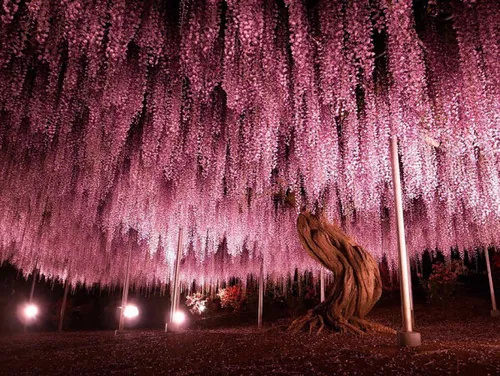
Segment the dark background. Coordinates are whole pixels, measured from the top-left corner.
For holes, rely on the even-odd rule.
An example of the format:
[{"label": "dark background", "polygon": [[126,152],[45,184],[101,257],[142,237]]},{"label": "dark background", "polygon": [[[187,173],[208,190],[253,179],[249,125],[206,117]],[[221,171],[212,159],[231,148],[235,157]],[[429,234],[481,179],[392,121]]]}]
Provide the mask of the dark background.
[{"label": "dark background", "polygon": [[[97,285],[88,286],[80,284],[70,289],[65,317],[64,330],[113,330],[117,328],[122,292],[121,286],[108,287]],[[297,270],[294,275],[289,277],[287,285],[288,293],[286,299],[282,295],[275,293],[281,288],[268,281],[265,295],[264,316],[267,321],[297,315],[319,303],[319,279],[311,273],[306,273],[300,277],[301,289],[299,286]],[[28,274],[28,278],[24,278],[24,273],[5,261],[0,267],[0,334],[9,334],[24,331],[24,325],[20,311],[23,305],[28,302],[33,279],[33,273]],[[129,302],[137,305],[141,313],[136,321],[127,321],[127,327],[142,328],[163,329],[166,321],[170,305],[169,286],[158,286],[148,289],[141,289],[132,287],[129,293]],[[36,320],[27,327],[27,331],[53,331],[57,330],[64,289],[62,281],[37,275],[35,286],[33,302],[38,305],[40,312]],[[484,253],[477,251],[466,253],[462,263],[468,270],[467,274],[459,277],[454,299],[465,301],[469,298],[484,300],[486,304],[490,304],[490,298]],[[247,303],[242,311],[235,313],[228,309],[221,309],[217,298],[212,300],[203,319],[222,315],[233,324],[256,321],[257,309],[257,284],[255,278],[249,277],[247,284]],[[421,273],[423,280],[428,279],[432,272],[432,264],[442,262],[445,258],[438,252],[424,252],[418,271],[412,262],[413,295],[415,303],[429,304],[417,272]],[[392,289],[383,272],[384,292],[378,305],[399,304],[399,295],[397,276],[393,275]],[[500,280],[499,270],[491,260],[497,291]],[[458,252],[454,252],[452,258],[462,262]],[[235,279],[228,282],[228,286],[240,283]],[[185,293],[181,297],[181,305],[188,312],[184,305]],[[197,317],[191,316],[190,321],[196,322]],[[330,286],[326,285],[326,295]],[[490,253],[491,258],[495,253]]]}]

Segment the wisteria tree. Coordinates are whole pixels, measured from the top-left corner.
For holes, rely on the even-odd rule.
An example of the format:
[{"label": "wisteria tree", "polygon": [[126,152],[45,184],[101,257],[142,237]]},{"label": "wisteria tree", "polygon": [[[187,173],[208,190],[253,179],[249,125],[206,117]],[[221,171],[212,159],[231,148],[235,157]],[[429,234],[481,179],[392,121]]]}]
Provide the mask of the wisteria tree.
[{"label": "wisteria tree", "polygon": [[[375,261],[385,256],[394,265],[396,242],[389,159],[389,136],[399,137],[408,246],[415,257],[423,249],[463,249],[500,244],[500,16],[497,0],[445,0],[423,1],[383,0],[203,0],[4,0],[0,13],[0,260],[9,259],[28,273],[36,264],[45,275],[66,277],[70,268],[73,281],[121,283],[128,252],[132,250],[131,282],[143,285],[170,280],[179,226],[187,231],[181,279],[211,282],[258,272],[262,258],[265,271],[271,278],[288,274],[296,268],[318,270],[320,263],[341,276],[327,302],[316,309],[312,318],[354,330],[370,328],[364,317],[377,299],[381,288]],[[276,191],[297,193],[293,209],[280,206]],[[356,282],[348,295],[350,272]],[[349,257],[352,271],[339,261]]]},{"label": "wisteria tree", "polygon": [[318,334],[327,325],[340,331],[349,331],[360,334],[366,332],[376,332],[395,333],[394,330],[379,324],[366,320],[365,316],[369,313],[382,294],[382,283],[378,264],[370,254],[346,235],[342,230],[309,213],[300,213],[297,226],[300,239],[303,247],[314,259],[333,272],[334,278],[332,289],[325,301],[321,303],[307,314],[293,322],[289,329],[296,332],[306,327],[311,332],[315,326],[318,326]]}]

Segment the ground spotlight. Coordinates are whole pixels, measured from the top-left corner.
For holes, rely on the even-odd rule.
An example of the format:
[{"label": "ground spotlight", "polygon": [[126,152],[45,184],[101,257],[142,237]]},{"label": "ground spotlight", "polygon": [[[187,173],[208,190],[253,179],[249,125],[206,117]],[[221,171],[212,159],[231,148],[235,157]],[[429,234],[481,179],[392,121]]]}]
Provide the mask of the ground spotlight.
[{"label": "ground spotlight", "polygon": [[138,317],[139,313],[138,307],[134,305],[126,305],[123,312],[124,317],[128,319],[132,319]]},{"label": "ground spotlight", "polygon": [[179,325],[183,324],[186,320],[186,316],[184,312],[180,311],[176,311],[173,315],[172,321],[174,324]]},{"label": "ground spotlight", "polygon": [[23,313],[26,319],[31,320],[35,319],[39,312],[39,310],[37,306],[34,304],[30,303],[26,305],[23,310]]}]

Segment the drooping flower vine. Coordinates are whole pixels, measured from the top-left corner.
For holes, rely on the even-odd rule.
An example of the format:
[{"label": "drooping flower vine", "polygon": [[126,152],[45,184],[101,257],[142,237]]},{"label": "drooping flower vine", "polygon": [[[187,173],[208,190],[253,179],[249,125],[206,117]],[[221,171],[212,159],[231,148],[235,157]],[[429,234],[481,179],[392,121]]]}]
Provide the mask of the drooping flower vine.
[{"label": "drooping flower vine", "polygon": [[[75,280],[113,284],[121,282],[128,253],[132,253],[132,282],[144,285],[168,281],[173,273],[179,227],[185,230],[181,276],[186,281],[194,279],[208,283],[258,272],[262,259],[266,272],[277,277],[298,269],[318,269],[298,244],[294,223],[298,209],[317,210],[341,226],[380,259],[385,255],[393,266],[396,255],[395,220],[389,158],[389,136],[399,135],[408,247],[414,257],[425,249],[448,250],[500,244],[500,131],[499,8],[496,0],[450,1],[451,6],[438,6],[431,12],[409,1],[367,0],[294,1],[254,0],[159,1],[153,0],[37,1],[5,1],[0,13],[0,260],[9,259],[28,273],[35,265],[49,276],[70,275]],[[286,195],[294,192],[297,206],[291,209]]]}]

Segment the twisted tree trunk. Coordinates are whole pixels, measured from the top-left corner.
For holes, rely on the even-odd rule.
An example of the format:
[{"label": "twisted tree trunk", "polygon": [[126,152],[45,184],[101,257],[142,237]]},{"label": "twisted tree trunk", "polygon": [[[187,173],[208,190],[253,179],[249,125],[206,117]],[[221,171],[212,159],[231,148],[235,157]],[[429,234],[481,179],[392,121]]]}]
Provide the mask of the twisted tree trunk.
[{"label": "twisted tree trunk", "polygon": [[328,223],[323,219],[306,212],[299,214],[297,222],[297,227],[300,240],[305,250],[311,256],[325,267],[332,271],[334,276],[333,287],[325,301],[321,303],[304,316],[299,318],[292,323],[289,330],[296,332],[308,327],[310,332],[317,327],[319,333],[325,325],[342,332],[348,331],[360,334],[367,332],[377,332],[396,333],[393,329],[364,319],[380,298],[382,291],[382,284],[378,264],[370,254],[352,240],[338,227]]}]

